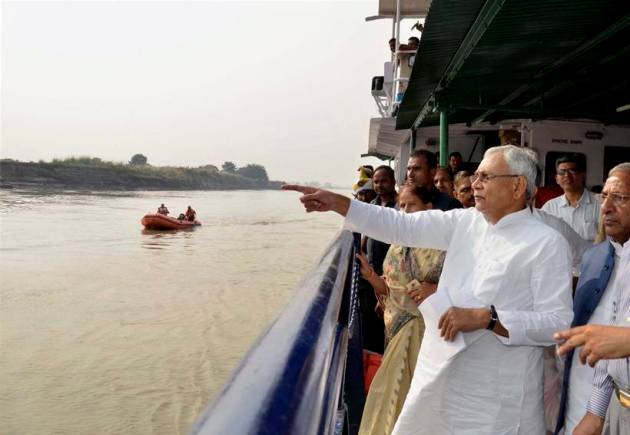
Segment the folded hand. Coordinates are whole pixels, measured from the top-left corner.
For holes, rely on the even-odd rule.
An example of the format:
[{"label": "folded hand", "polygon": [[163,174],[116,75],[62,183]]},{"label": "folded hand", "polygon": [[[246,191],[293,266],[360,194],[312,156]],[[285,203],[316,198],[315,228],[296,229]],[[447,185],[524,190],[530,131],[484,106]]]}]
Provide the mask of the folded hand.
[{"label": "folded hand", "polygon": [[489,323],[491,318],[491,313],[489,309],[485,308],[468,308],[450,307],[441,317],[437,326],[441,331],[440,335],[447,341],[453,341],[458,332],[468,332],[480,329],[485,329]]}]

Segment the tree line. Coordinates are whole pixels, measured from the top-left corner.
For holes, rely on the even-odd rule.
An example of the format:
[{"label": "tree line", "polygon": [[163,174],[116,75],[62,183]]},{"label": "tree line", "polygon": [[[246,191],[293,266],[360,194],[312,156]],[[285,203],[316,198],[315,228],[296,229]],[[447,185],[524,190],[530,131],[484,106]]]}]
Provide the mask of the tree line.
[{"label": "tree line", "polygon": [[[221,172],[231,174],[233,174],[249,178],[264,181],[269,181],[268,175],[264,166],[257,164],[248,164],[240,168],[230,161],[225,161],[222,165]],[[140,166],[148,164],[148,158],[142,154],[134,154],[129,162],[130,165]],[[206,169],[220,171],[215,165],[206,165],[201,168]]]}]

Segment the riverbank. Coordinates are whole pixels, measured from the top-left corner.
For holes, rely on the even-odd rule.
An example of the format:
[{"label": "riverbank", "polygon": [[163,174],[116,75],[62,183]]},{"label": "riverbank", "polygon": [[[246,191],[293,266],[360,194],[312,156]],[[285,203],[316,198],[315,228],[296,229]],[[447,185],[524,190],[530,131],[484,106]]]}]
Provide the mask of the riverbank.
[{"label": "riverbank", "polygon": [[173,167],[156,167],[148,165],[133,165],[100,161],[83,163],[79,162],[21,162],[13,160],[0,160],[0,188],[52,188],[82,190],[229,190],[246,189],[251,190],[277,189],[282,185],[282,181],[273,181],[249,178],[233,173],[223,172],[212,166],[195,168]]}]

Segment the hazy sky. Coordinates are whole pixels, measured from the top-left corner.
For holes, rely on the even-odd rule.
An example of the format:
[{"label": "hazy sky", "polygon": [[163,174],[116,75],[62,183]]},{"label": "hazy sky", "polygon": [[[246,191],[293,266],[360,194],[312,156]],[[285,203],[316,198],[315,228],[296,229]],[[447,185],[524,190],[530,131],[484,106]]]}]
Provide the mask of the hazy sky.
[{"label": "hazy sky", "polygon": [[312,180],[350,186],[355,179],[358,164],[379,161],[359,158],[367,149],[369,118],[377,113],[370,92],[371,77],[382,74],[383,62],[389,59],[387,42],[391,31],[391,21],[364,22],[364,17],[377,14],[377,0],[340,2],[285,1],[173,2],[137,1],[2,2],[2,112],[1,157],[27,160],[87,155],[115,161],[127,161],[134,153],[144,153],[153,165],[195,166],[233,161],[239,166],[254,162],[265,166],[271,178],[292,181]]}]

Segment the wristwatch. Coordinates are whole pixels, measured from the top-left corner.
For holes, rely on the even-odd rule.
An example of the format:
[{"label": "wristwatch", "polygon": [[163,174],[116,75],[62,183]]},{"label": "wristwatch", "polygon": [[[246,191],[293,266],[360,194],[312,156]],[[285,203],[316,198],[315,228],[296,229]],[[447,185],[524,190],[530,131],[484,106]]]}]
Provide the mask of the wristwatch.
[{"label": "wristwatch", "polygon": [[485,328],[492,331],[494,328],[498,320],[498,317],[497,312],[493,304],[490,307],[491,315],[491,319],[487,327]]}]

